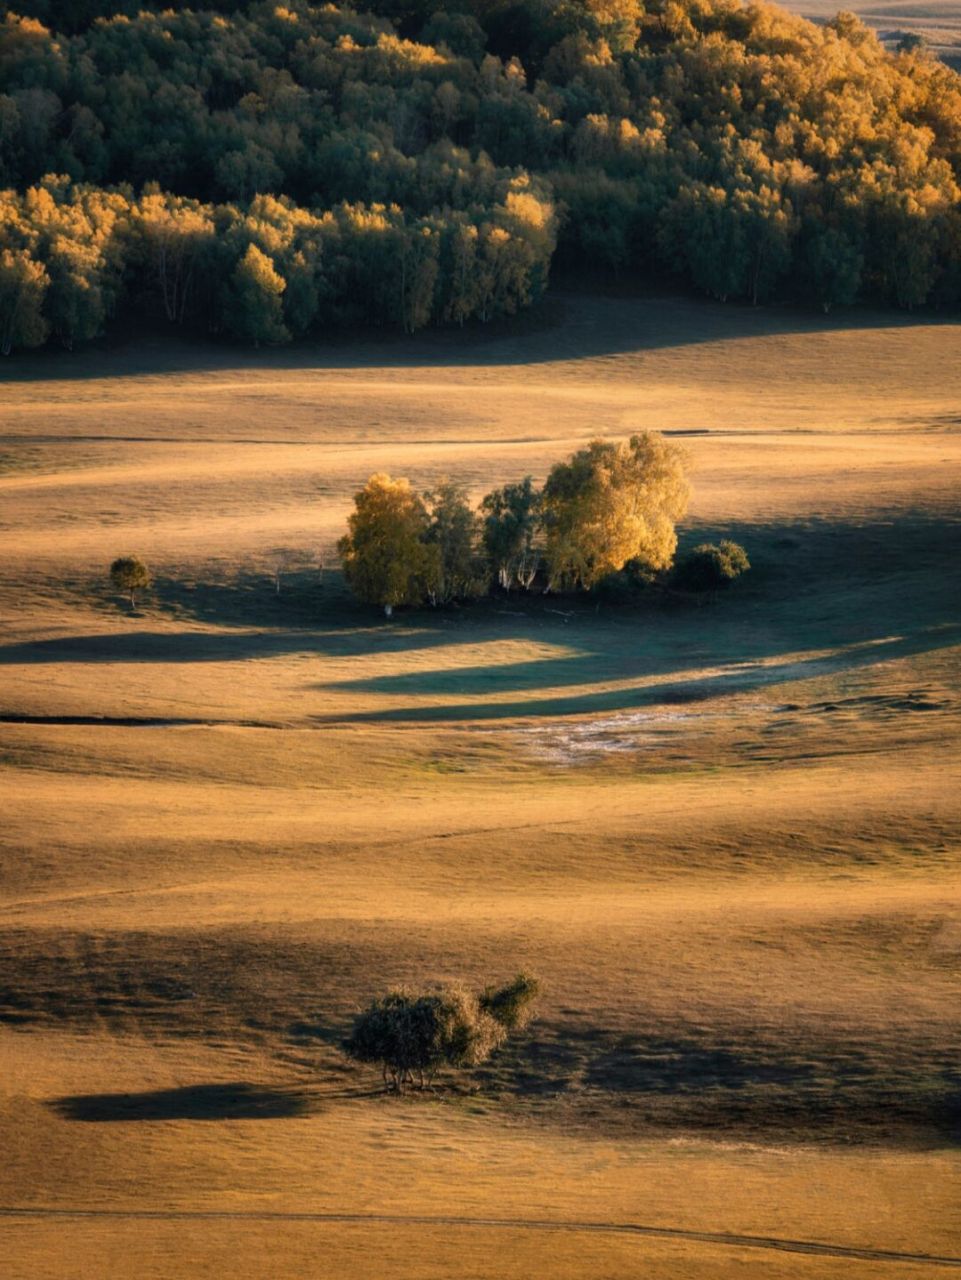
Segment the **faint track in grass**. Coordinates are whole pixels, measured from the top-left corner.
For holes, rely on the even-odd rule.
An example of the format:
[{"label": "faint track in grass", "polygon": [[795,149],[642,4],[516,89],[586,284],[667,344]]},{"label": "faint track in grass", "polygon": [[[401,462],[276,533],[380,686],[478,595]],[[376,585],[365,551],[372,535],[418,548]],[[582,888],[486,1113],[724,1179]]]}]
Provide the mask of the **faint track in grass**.
[{"label": "faint track in grass", "polygon": [[0,724],[61,727],[174,728],[182,727],[280,729],[291,727],[280,721],[261,721],[245,719],[216,719],[208,717],[173,717],[169,716],[143,717],[93,715],[52,715],[21,713],[0,713]]},{"label": "faint track in grass", "polygon": [[[197,881],[182,881],[177,883],[114,889],[99,889],[86,892],[50,897],[19,899],[0,904],[0,915],[26,912],[35,907],[54,907],[115,897],[154,896],[179,890],[197,888]],[[371,848],[395,849],[442,840],[465,838],[478,835],[510,833],[518,831],[583,825],[595,822],[595,814],[584,817],[565,819],[548,819],[541,821],[492,827],[467,828],[461,831],[446,831],[406,838],[402,840],[386,840],[372,844]],[[639,819],[643,816],[642,811],[625,816]],[[209,881],[198,882],[207,885]]]},{"label": "faint track in grass", "polygon": [[615,1234],[645,1238],[663,1239],[730,1247],[760,1249],[804,1255],[897,1264],[914,1264],[961,1269],[961,1256],[935,1255],[766,1236],[617,1222],[541,1219],[473,1217],[457,1215],[415,1215],[384,1213],[310,1212],[255,1210],[139,1210],[0,1206],[1,1218],[157,1221],[225,1221],[308,1222],[343,1224],[474,1228],[478,1229]]}]

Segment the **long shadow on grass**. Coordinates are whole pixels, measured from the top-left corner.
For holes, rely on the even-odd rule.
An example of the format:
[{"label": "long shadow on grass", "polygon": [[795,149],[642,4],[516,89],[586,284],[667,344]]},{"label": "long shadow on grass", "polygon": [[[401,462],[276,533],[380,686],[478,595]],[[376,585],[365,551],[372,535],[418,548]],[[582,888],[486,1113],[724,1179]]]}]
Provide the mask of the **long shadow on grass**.
[{"label": "long shadow on grass", "polygon": [[[534,641],[563,651],[547,660],[454,669],[446,666],[312,688],[395,696],[454,695],[481,696],[514,689],[523,692],[660,676],[665,682],[655,687],[480,706],[467,704],[387,709],[356,715],[357,719],[448,719],[612,711],[656,701],[683,701],[779,679],[818,674],[818,658],[796,665],[787,655],[834,648],[830,669],[850,669],[885,658],[904,657],[948,644],[958,623],[957,525],[917,513],[867,525],[815,520],[790,524],[706,526],[685,530],[682,545],[728,533],[748,545],[755,568],[721,603],[701,607],[650,591],[623,605],[593,599],[533,596],[490,599],[462,609],[406,611],[387,624],[374,609],[353,602],[337,572],[285,572],[279,596],[269,574],[248,572],[219,581],[160,576],[142,609],[172,629],[152,630],[131,616],[131,629],[0,646],[0,665],[50,663],[187,663],[234,662],[299,654],[342,658],[404,655],[466,643]],[[78,582],[70,589],[112,611],[119,606],[102,586]],[[703,678],[696,672],[728,664],[731,669]]]},{"label": "long shadow on grass", "polygon": [[204,371],[292,371],[429,367],[526,366],[740,339],[878,329],[898,329],[955,322],[925,311],[912,314],[852,309],[826,316],[799,308],[760,308],[717,303],[698,297],[645,290],[643,281],[634,286],[643,296],[603,296],[594,280],[591,289],[559,288],[551,291],[540,304],[518,315],[456,330],[430,330],[411,337],[372,330],[347,331],[277,349],[246,350],[200,337],[188,344],[167,330],[156,331],[143,324],[127,342],[118,334],[78,355],[61,351],[18,354],[4,371],[7,382],[15,383],[176,374]]},{"label": "long shadow on grass", "polygon": [[[859,525],[829,521],[763,526],[733,525],[724,530],[704,526],[686,535],[686,543],[731,534],[750,548],[755,568],[722,602],[702,604],[649,594],[623,606],[567,601],[521,600],[514,605],[524,618],[513,625],[519,635],[546,640],[567,652],[539,660],[463,667],[439,666],[313,686],[314,690],[392,698],[395,704],[336,715],[337,720],[444,721],[607,713],[661,703],[683,703],[920,655],[956,644],[961,636],[956,600],[961,598],[956,552],[958,525],[915,513],[889,523]],[[421,699],[454,695],[481,700],[512,692],[543,696],[424,705]],[[622,688],[576,693],[576,687],[616,682]],[[404,696],[418,700],[412,705],[395,705]]]},{"label": "long shadow on grass", "polygon": [[241,1082],[201,1084],[161,1090],[65,1096],[49,1104],[57,1113],[69,1120],[94,1122],[180,1120],[206,1121],[217,1120],[266,1120],[306,1115],[310,1109],[310,1099],[300,1091],[253,1085]]},{"label": "long shadow on grass", "polygon": [[[271,578],[262,573],[240,573],[225,581],[191,581],[159,576],[138,610],[131,613],[124,601],[98,586],[75,584],[74,591],[96,600],[103,609],[129,619],[130,630],[51,638],[0,647],[0,665],[51,663],[185,663],[234,662],[304,653],[340,657],[374,653],[401,653],[455,642],[456,614],[407,614],[387,626],[378,611],[355,602],[343,586],[339,574],[329,573],[327,584],[320,586],[314,574],[287,574],[279,596]],[[146,630],[139,623],[146,616],[190,625],[190,629],[171,631]],[[196,623],[222,628],[216,631],[193,629]]]},{"label": "long shadow on grass", "polygon": [[961,1078],[950,1045],[939,1053],[925,1047],[904,1045],[899,1053],[855,1042],[806,1037],[767,1043],[747,1031],[730,1041],[680,1033],[622,1036],[595,1029],[553,1024],[509,1045],[479,1073],[484,1087],[534,1098],[563,1096],[590,1109],[606,1101],[629,1107],[635,1119],[651,1127],[803,1132],[812,1137],[858,1140],[884,1135],[907,1136],[949,1147],[961,1146]]},{"label": "long shadow on grass", "polygon": [[248,631],[229,633],[210,633],[183,631],[168,633],[138,630],[122,633],[110,632],[16,644],[0,647],[0,665],[59,663],[175,663],[240,662],[250,659],[305,654],[344,657],[375,652],[403,652],[454,643],[454,636],[402,627],[395,630],[345,627],[337,630],[269,631]]},{"label": "long shadow on grass", "polygon": [[[474,702],[437,705],[412,705],[338,714],[329,721],[345,722],[400,721],[416,722],[550,717],[613,712],[653,705],[694,703],[722,696],[748,692],[787,681],[801,680],[836,672],[849,672],[881,662],[915,656],[954,646],[961,640],[961,625],[947,624],[906,637],[886,637],[840,648],[825,656],[775,661],[766,658],[728,664],[731,669],[704,675],[702,666],[689,676],[681,674],[637,687],[500,702]],[[602,655],[587,655],[523,664],[422,672],[319,687],[382,694],[434,695],[454,686],[462,694],[479,696],[509,689],[550,689],[630,677],[624,672],[617,674],[604,668]],[[933,709],[928,702],[921,709]]]}]

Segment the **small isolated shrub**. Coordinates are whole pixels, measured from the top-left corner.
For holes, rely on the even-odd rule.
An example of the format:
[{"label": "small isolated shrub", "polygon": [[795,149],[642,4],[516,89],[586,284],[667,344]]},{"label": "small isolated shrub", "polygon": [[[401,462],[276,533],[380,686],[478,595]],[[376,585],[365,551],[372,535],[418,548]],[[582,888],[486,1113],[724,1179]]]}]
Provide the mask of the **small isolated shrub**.
[{"label": "small isolated shrub", "polygon": [[423,1088],[445,1067],[461,1068],[478,1066],[503,1044],[509,1032],[524,1025],[530,1016],[530,1007],[539,985],[526,975],[520,975],[501,989],[488,988],[480,997],[460,986],[449,986],[435,992],[420,994],[398,989],[373,1002],[357,1018],[350,1034],[343,1043],[344,1052],[354,1061],[381,1066],[384,1082],[399,1092],[416,1078]]},{"label": "small isolated shrub", "polygon": [[111,582],[115,589],[123,592],[129,596],[131,608],[136,608],[136,592],[147,589],[151,583],[150,573],[146,565],[136,556],[123,556],[114,560],[110,567],[109,574]]},{"label": "small isolated shrub", "polygon": [[673,584],[683,590],[695,592],[714,592],[728,585],[751,567],[746,551],[738,544],[729,540],[723,540],[718,544],[702,544],[685,553],[677,562],[672,575]]}]

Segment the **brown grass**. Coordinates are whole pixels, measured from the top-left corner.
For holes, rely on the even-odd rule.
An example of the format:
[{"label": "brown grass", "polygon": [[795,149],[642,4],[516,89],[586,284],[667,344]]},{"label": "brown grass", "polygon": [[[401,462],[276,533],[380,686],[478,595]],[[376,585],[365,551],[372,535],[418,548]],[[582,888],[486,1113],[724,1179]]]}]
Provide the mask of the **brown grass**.
[{"label": "brown grass", "polygon": [[[956,328],[862,318],[854,325],[680,303],[566,298],[536,324],[485,339],[420,341],[258,357],[134,348],[84,358],[12,365],[3,394],[0,484],[0,841],[0,1118],[5,1148],[0,1206],[344,1214],[626,1223],[931,1254],[961,1254],[955,1211],[959,1189],[959,675]],[[271,579],[279,548],[323,552],[340,529],[353,487],[381,467],[425,486],[447,470],[481,491],[528,468],[538,475],[579,440],[640,426],[688,432],[697,492],[685,539],[730,531],[748,546],[756,570],[724,600],[699,608],[654,599],[624,610],[529,598],[382,622],[347,599],[334,569],[290,560],[278,598]],[[308,1275],[318,1254],[336,1276],[862,1276],[934,1274],[933,1266],[786,1253],[739,1243],[429,1223],[52,1217],[4,1221],[5,1253],[16,1277],[124,1275],[162,1275]],[[388,1100],[337,1049],[354,1010],[389,983],[503,978],[525,967],[545,985],[538,1022],[486,1068],[427,1099]],[[159,581],[133,616],[102,581],[106,563],[127,550],[147,556]]]}]

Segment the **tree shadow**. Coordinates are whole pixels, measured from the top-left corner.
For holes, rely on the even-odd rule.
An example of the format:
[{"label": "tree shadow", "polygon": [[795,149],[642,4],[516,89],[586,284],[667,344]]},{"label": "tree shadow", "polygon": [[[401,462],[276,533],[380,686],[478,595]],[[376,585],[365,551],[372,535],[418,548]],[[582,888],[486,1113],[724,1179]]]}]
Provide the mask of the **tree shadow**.
[{"label": "tree shadow", "polygon": [[[733,524],[720,531],[708,525],[685,531],[682,545],[729,534],[746,544],[752,557],[752,572],[714,602],[643,591],[630,602],[609,605],[593,599],[527,598],[513,603],[524,619],[509,624],[517,634],[564,647],[559,655],[511,663],[426,667],[310,686],[320,691],[378,695],[388,704],[339,713],[336,719],[419,721],[474,720],[601,714],[659,704],[684,704],[834,673],[846,673],[951,647],[961,639],[961,627],[954,601],[961,598],[957,555],[958,517],[952,511],[941,520],[912,512],[890,522],[857,523],[821,520],[765,525]],[[579,693],[578,686],[616,684],[620,687]],[[435,701],[452,694],[479,701]],[[435,699],[433,705],[420,701],[397,705],[404,699]],[[511,692],[530,696],[506,699]]]},{"label": "tree shadow", "polygon": [[49,1104],[59,1115],[68,1120],[90,1122],[124,1122],[185,1120],[198,1121],[279,1119],[307,1115],[311,1109],[311,1100],[301,1091],[252,1085],[240,1081],[194,1085],[154,1091],[64,1096]]},{"label": "tree shadow", "polygon": [[279,626],[315,628],[319,617],[328,617],[339,626],[370,624],[374,613],[356,602],[347,588],[339,569],[300,568],[280,570],[280,590],[275,572],[251,570],[239,571],[219,580],[198,578],[194,573],[156,575],[151,591],[151,604],[154,610],[174,619],[212,623],[220,625],[275,627]]},{"label": "tree shadow", "polygon": [[[212,582],[160,577],[150,607],[164,626],[51,638],[0,647],[0,665],[54,663],[226,663],[300,655],[349,659],[373,656],[387,660],[374,675],[304,684],[304,715],[317,725],[355,721],[457,721],[601,714],[659,704],[684,704],[827,674],[858,671],[881,661],[908,658],[957,644],[960,629],[954,602],[959,596],[956,512],[939,519],[917,513],[866,523],[820,520],[729,526],[722,532],[704,524],[683,531],[684,545],[725,532],[744,542],[752,557],[752,571],[714,604],[646,591],[625,604],[607,604],[593,597],[499,596],[458,609],[405,611],[387,624],[375,609],[354,602],[336,572],[290,574],[278,597],[266,573],[244,573]],[[439,653],[439,662],[417,668],[404,660],[412,653],[464,645],[501,645],[506,641],[537,644],[546,657],[456,666]],[[376,696],[381,704],[311,715],[310,693]]]},{"label": "tree shadow", "polygon": [[[827,315],[797,306],[753,307],[637,285],[629,294],[599,291],[595,283],[591,289],[555,287],[537,305],[515,316],[458,328],[426,330],[412,336],[374,329],[331,332],[281,348],[244,349],[200,335],[189,341],[169,330],[138,325],[75,352],[18,353],[4,370],[4,380],[10,384],[189,373],[205,371],[234,372],[260,370],[267,372],[390,368],[530,366],[744,339],[876,329],[895,329],[956,323],[955,318],[925,311],[908,314],[864,307],[839,309]],[[157,439],[144,434],[127,439]]]},{"label": "tree shadow", "polygon": [[[191,629],[168,631],[137,629],[59,637],[0,646],[0,665],[51,663],[231,662],[308,653],[341,658],[373,652],[398,652],[451,644],[458,614],[413,611],[400,615],[388,626],[379,610],[356,601],[343,586],[340,572],[327,571],[321,585],[315,572],[286,575],[279,596],[267,573],[239,572],[227,580],[205,581],[158,576],[153,585],[149,602],[151,615],[191,625]],[[73,593],[95,598],[112,615],[115,596],[75,582]],[[121,610],[119,616],[140,621],[147,615]],[[221,630],[192,629],[198,622]]]},{"label": "tree shadow", "polygon": [[899,1141],[911,1139],[952,1149],[961,1145],[961,1077],[949,1052],[894,1052],[853,1041],[814,1036],[766,1041],[744,1028],[728,1039],[674,1032],[624,1036],[601,1029],[552,1024],[538,1027],[533,1037],[513,1042],[477,1074],[484,1085],[526,1097],[564,1096],[572,1106],[593,1106],[601,1097],[630,1108],[637,1122],[655,1128],[685,1128],[799,1135],[817,1139],[864,1141],[886,1135]]},{"label": "tree shadow", "polygon": [[420,628],[412,620],[390,629],[373,627],[332,629],[222,632],[216,633],[181,631],[167,633],[150,631],[108,632],[24,642],[0,646],[0,665],[146,663],[225,663],[302,654],[346,658],[374,653],[404,653],[450,645],[462,640],[476,640],[478,636],[460,637],[451,630]]},{"label": "tree shadow", "polygon": [[[313,718],[316,722],[433,721],[523,719],[617,712],[659,705],[684,705],[755,691],[787,681],[802,680],[838,672],[851,672],[877,663],[916,656],[956,645],[961,638],[961,624],[945,624],[908,636],[884,636],[808,658],[792,656],[783,661],[770,660],[763,653],[754,658],[726,663],[730,670],[707,674],[697,667],[689,677],[680,672],[673,678],[642,685],[585,694],[577,693],[508,701],[386,707]],[[316,686],[320,688],[384,694],[437,694],[456,684],[461,694],[480,696],[506,688],[547,690],[619,678],[604,670],[603,655],[589,653],[575,658],[549,659],[534,663],[424,672]]]}]

